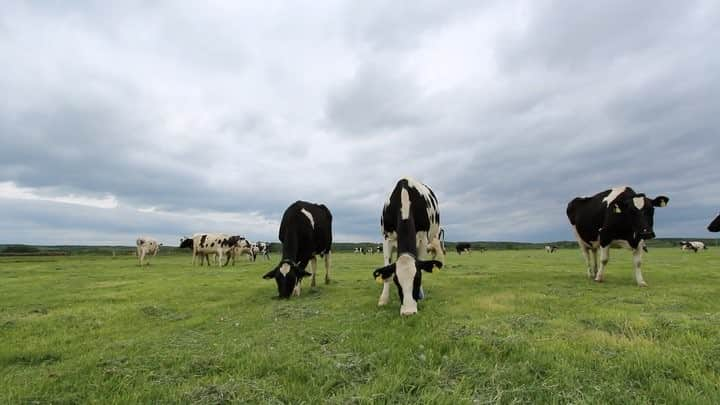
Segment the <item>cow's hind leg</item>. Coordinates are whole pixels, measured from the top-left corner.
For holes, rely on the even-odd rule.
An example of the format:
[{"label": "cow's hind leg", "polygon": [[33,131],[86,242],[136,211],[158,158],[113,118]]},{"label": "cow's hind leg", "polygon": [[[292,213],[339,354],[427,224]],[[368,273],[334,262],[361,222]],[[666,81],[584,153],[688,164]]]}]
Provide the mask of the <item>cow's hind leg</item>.
[{"label": "cow's hind leg", "polygon": [[325,284],[329,284],[330,283],[330,279],[331,259],[331,253],[329,250],[325,255],[324,259],[326,272],[325,273]]},{"label": "cow's hind leg", "polygon": [[[586,264],[586,268],[588,277],[592,279],[595,275],[593,266],[592,265],[592,260],[595,255],[591,253],[590,249],[583,244],[579,242],[579,246],[585,260]],[[592,258],[591,255],[592,254]]]},{"label": "cow's hind leg", "polygon": [[310,261],[312,273],[311,282],[311,287],[316,287],[316,282],[317,264],[317,260],[316,256],[313,256]]}]

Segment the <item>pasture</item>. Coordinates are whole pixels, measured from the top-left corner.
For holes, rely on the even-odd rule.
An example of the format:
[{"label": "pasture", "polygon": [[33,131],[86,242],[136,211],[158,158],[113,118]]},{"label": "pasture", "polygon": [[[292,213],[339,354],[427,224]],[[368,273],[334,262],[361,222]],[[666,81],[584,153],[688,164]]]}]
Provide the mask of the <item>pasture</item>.
[{"label": "pasture", "polygon": [[277,301],[275,283],[260,278],[276,261],[239,262],[235,267],[191,267],[189,255],[157,256],[148,269],[140,269],[133,257],[82,256],[0,258],[0,403],[306,403],[648,403],[720,403],[720,249],[698,253],[682,253],[677,249],[651,248],[642,268],[650,288],[640,289],[634,283],[630,253],[613,249],[604,284],[588,281],[579,250],[565,249],[550,255],[541,250],[491,251],[461,257],[449,252],[444,271],[424,276],[426,297],[415,317],[401,317],[395,287],[388,307],[376,307],[380,289],[370,273],[382,263],[382,255],[334,254],[333,284],[310,289],[306,279],[301,297]]}]

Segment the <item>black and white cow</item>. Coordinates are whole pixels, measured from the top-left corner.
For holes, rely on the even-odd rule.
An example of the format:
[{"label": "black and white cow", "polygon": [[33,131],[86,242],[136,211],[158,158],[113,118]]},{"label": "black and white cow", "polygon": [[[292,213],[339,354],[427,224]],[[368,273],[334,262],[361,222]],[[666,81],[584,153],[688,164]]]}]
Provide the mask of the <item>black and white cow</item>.
[{"label": "black and white cow", "polygon": [[[240,240],[244,239],[239,236],[229,236],[224,234],[214,233],[198,233],[189,238],[182,238],[180,248],[192,248],[193,252],[193,257],[192,264],[195,264],[196,257],[200,256],[200,265],[204,264],[202,259],[207,258],[209,266],[209,255],[217,255],[217,266],[227,265],[232,255],[232,251]],[[225,263],[221,263],[224,257]]]},{"label": "black and white cow", "polygon": [[140,265],[143,266],[143,263],[146,256],[148,257],[147,264],[149,265],[150,260],[149,255],[156,256],[159,251],[160,245],[155,239],[145,236],[140,236],[136,241],[136,245],[137,255]]},{"label": "black and white cow", "polygon": [[[317,262],[316,255],[324,256],[325,266],[325,283],[330,284],[330,259],[332,240],[332,216],[328,208],[324,205],[311,203],[303,201],[297,201],[287,208],[282,218],[279,233],[279,238],[282,243],[282,256],[279,264],[263,276],[264,279],[276,279],[279,298],[288,298],[293,294],[299,296],[302,278],[312,275],[311,288],[316,285]],[[307,273],[306,268],[309,261],[311,263],[312,273]]]},{"label": "black and white cow", "polygon": [[[378,305],[386,305],[389,301],[390,281],[394,281],[398,289],[401,304],[400,315],[409,315],[417,313],[417,301],[424,297],[422,286],[422,271],[432,272],[434,266],[441,268],[444,262],[436,260],[422,260],[427,253],[427,246],[432,245],[440,258],[445,259],[439,238],[440,226],[439,209],[437,199],[431,189],[425,185],[410,178],[401,178],[384,204],[381,220],[381,231],[384,237],[383,248],[385,267],[377,269],[373,273],[376,278],[381,277],[384,282]],[[397,249],[397,260],[390,265],[392,251]]]},{"label": "black and white cow", "polygon": [[270,255],[269,257],[270,249],[269,243],[263,242],[255,242],[257,243],[252,243],[251,246],[253,257],[253,261],[258,255],[262,255],[265,259],[270,260]]},{"label": "black and white cow", "polygon": [[558,247],[553,245],[546,245],[544,248],[547,253],[553,253],[558,250]]},{"label": "black and white cow", "polygon": [[252,244],[248,240],[243,237],[239,237],[239,240],[235,244],[231,250],[230,255],[232,260],[232,264],[234,267],[236,258],[244,255],[248,255],[248,260],[253,261],[255,260],[255,256],[252,248]]},{"label": "black and white cow", "polygon": [[708,231],[713,232],[719,232],[720,230],[720,214],[707,226]]},{"label": "black and white cow", "polygon": [[382,245],[377,245],[375,249],[376,253],[383,253],[383,249]]},{"label": "black and white cow", "polygon": [[463,253],[467,253],[470,254],[471,250],[471,244],[466,242],[458,242],[456,246],[456,250],[458,254],[459,255]]},{"label": "black and white cow", "polygon": [[[647,285],[642,276],[641,269],[644,241],[655,237],[653,229],[655,207],[665,207],[669,200],[666,196],[660,196],[651,200],[643,194],[637,193],[630,187],[624,186],[604,191],[591,197],[579,197],[574,199],[568,204],[566,212],[578,242],[580,248],[586,260],[588,276],[599,282],[603,281],[604,272],[609,259],[610,244],[614,244],[632,249],[633,255],[633,261],[636,281],[639,286],[643,287]],[[597,266],[597,249],[600,249],[600,267]]]},{"label": "black and white cow", "polygon": [[696,254],[698,250],[706,250],[707,248],[705,244],[703,242],[699,241],[681,241],[681,250],[685,251],[686,250],[693,250]]}]

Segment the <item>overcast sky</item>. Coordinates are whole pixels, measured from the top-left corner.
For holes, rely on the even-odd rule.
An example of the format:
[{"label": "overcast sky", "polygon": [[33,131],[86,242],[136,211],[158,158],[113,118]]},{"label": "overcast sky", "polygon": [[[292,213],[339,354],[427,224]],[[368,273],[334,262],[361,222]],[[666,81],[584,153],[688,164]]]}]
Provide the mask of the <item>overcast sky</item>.
[{"label": "overcast sky", "polygon": [[175,246],[181,236],[197,232],[222,232],[275,242],[283,209],[298,199],[324,203],[333,211],[335,241],[380,241],[379,218],[384,200],[400,176],[411,176],[429,185],[437,193],[447,240],[572,240],[564,208],[570,199],[626,184],[653,197],[660,194],[670,197],[669,207],[655,211],[657,236],[712,236],[704,229],[720,208],[720,1],[426,1],[131,1],[3,1],[0,29],[0,243],[133,245],[137,235],[150,235]]}]

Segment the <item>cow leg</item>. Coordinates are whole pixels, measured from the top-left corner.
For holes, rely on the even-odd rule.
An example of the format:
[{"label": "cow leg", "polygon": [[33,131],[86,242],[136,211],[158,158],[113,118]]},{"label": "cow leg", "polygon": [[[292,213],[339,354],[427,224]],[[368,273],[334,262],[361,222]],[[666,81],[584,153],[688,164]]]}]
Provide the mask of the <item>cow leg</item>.
[{"label": "cow leg", "polygon": [[142,248],[138,247],[136,249],[136,254],[139,261],[139,265],[142,266],[142,254],[141,249]]},{"label": "cow leg", "polygon": [[579,246],[582,254],[585,259],[587,268],[587,273],[588,277],[592,279],[595,276],[594,271],[592,266],[590,249],[583,244],[579,242]]},{"label": "cow leg", "polygon": [[426,260],[428,255],[428,244],[427,237],[425,232],[418,232],[416,235],[416,242],[418,258],[422,260]]},{"label": "cow leg", "polygon": [[647,287],[647,283],[644,281],[641,270],[642,262],[642,258],[643,252],[641,246],[638,246],[638,248],[633,250],[633,261],[635,277],[638,287]]},{"label": "cow leg", "polygon": [[316,287],[316,282],[317,264],[317,260],[316,256],[313,256],[310,261],[312,273],[311,282],[311,287]]},{"label": "cow leg", "polygon": [[[436,253],[434,258],[439,261],[443,263],[444,263],[444,253],[442,249],[440,240],[438,239],[434,239],[431,243],[430,241],[431,246],[433,246]],[[465,251],[469,254],[469,249]]]},{"label": "cow leg", "polygon": [[604,273],[606,266],[609,261],[609,253],[610,247],[609,245],[605,247],[600,246],[600,265],[596,274],[595,279],[596,282],[602,282],[604,277]]},{"label": "cow leg", "polygon": [[332,252],[328,251],[324,258],[326,274],[325,272],[325,284],[329,284],[330,282],[330,278],[331,258],[331,253]]},{"label": "cow leg", "polygon": [[591,253],[592,257],[592,278],[593,278],[597,275],[598,271],[598,254],[597,249],[592,249],[590,253]]}]

